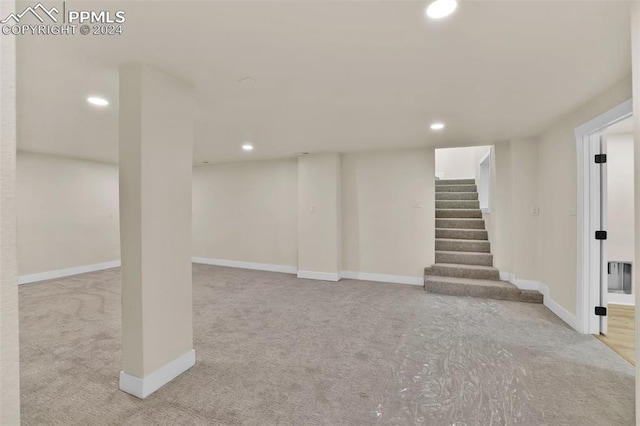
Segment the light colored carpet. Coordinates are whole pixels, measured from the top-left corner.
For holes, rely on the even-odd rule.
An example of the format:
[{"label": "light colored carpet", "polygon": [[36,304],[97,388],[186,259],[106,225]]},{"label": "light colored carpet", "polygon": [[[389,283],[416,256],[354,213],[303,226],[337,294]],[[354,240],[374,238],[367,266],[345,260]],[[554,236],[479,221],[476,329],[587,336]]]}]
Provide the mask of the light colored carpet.
[{"label": "light colored carpet", "polygon": [[30,424],[101,425],[182,424],[315,425],[513,425],[634,425],[634,368],[597,339],[575,333],[542,305],[427,294],[422,287],[346,280],[334,283],[298,279],[291,275],[199,265],[194,265],[194,329],[197,366],[143,401],[117,390],[120,367],[120,271],[116,269],[20,286],[21,384],[23,423]]}]

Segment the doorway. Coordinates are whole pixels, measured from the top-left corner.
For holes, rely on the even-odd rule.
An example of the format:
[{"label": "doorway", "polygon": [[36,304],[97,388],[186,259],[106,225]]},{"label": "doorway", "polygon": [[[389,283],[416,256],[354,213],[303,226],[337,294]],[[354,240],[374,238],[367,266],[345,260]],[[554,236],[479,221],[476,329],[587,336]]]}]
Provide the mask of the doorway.
[{"label": "doorway", "polygon": [[632,102],[627,101],[576,129],[578,160],[578,293],[577,307],[578,323],[583,333],[595,335],[630,362],[634,363],[635,329],[635,301],[632,275],[636,273],[634,269],[634,184]]}]

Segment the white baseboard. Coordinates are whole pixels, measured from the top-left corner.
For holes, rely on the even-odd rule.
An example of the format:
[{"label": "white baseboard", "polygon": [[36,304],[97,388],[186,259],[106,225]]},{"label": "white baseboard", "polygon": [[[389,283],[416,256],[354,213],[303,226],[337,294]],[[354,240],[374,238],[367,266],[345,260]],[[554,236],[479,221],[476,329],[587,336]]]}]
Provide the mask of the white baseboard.
[{"label": "white baseboard", "polygon": [[541,283],[543,287],[543,291],[540,292],[544,295],[544,305],[549,309],[561,319],[576,331],[580,332],[579,327],[578,329],[577,319],[575,315],[571,313],[552,299],[549,295],[549,291],[547,286]]},{"label": "white baseboard", "polygon": [[292,274],[296,274],[298,271],[296,266],[267,264],[239,261],[223,259],[219,259],[199,257],[192,257],[192,262],[195,263],[219,266],[265,271],[287,273]]},{"label": "white baseboard", "polygon": [[631,306],[635,306],[635,295],[631,294],[612,293],[610,292],[607,296],[607,303],[610,304],[622,305]]},{"label": "white baseboard", "polygon": [[310,279],[327,281],[338,282],[341,278],[341,273],[332,273],[312,271],[307,271],[297,270],[297,277],[299,278]]},{"label": "white baseboard", "polygon": [[18,285],[41,281],[91,272],[118,267],[121,267],[121,260],[106,262],[102,263],[82,266],[38,273],[18,276],[17,281]]},{"label": "white baseboard", "polygon": [[553,300],[549,295],[549,288],[543,283],[538,281],[530,280],[516,279],[514,274],[507,272],[500,272],[500,278],[506,281],[508,281],[515,285],[522,290],[538,290],[543,296],[544,305],[556,315],[576,331],[581,332],[578,328],[577,319],[575,315],[571,313],[562,306]]},{"label": "white baseboard", "polygon": [[359,280],[392,283],[415,285],[424,286],[424,277],[403,276],[373,273],[368,273],[348,271],[342,271],[341,276],[346,279],[350,279]]},{"label": "white baseboard", "polygon": [[120,379],[119,388],[123,391],[139,398],[143,399],[150,395],[157,390],[178,376],[195,365],[195,350],[192,349],[144,378],[139,378],[122,371],[120,373]]}]

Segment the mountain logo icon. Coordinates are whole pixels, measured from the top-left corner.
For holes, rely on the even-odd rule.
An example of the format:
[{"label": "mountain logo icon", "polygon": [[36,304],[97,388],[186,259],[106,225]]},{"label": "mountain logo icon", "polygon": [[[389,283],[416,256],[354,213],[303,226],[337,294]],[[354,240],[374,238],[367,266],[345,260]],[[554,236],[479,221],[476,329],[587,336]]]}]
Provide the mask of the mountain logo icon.
[{"label": "mountain logo icon", "polygon": [[13,19],[15,23],[19,23],[22,18],[29,13],[36,17],[41,23],[45,22],[44,16],[50,18],[53,22],[57,23],[58,21],[54,15],[59,13],[58,9],[55,7],[48,9],[40,3],[35,6],[29,6],[20,13],[12,13],[4,19],[0,21],[3,25]]}]

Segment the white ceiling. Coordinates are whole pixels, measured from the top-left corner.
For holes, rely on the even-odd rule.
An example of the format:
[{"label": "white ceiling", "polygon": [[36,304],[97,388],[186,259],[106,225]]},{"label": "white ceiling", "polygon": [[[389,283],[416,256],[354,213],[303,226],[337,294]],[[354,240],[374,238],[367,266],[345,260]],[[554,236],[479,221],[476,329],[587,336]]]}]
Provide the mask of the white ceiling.
[{"label": "white ceiling", "polygon": [[[196,163],[286,157],[298,152],[347,151],[403,147],[480,145],[510,138],[535,134],[556,119],[628,76],[631,72],[629,6],[627,2],[462,2],[454,15],[442,21],[427,20],[422,13],[426,2],[398,1],[340,1],[186,2],[108,2],[104,9],[125,9],[127,18],[122,36],[18,36],[18,79],[19,149],[113,162],[117,162],[117,128],[118,64],[128,61],[145,62],[194,85],[199,103],[194,152]],[[84,99],[91,94],[105,95],[113,103],[106,109],[91,108]],[[448,128],[436,134],[428,126],[435,120],[443,120]],[[73,2],[74,9],[102,9],[96,1],[85,4]],[[240,148],[243,141],[253,141],[256,150],[248,154]]]}]

